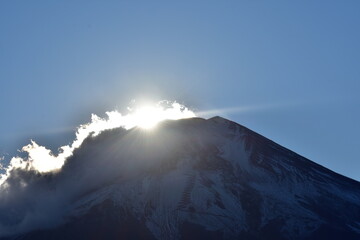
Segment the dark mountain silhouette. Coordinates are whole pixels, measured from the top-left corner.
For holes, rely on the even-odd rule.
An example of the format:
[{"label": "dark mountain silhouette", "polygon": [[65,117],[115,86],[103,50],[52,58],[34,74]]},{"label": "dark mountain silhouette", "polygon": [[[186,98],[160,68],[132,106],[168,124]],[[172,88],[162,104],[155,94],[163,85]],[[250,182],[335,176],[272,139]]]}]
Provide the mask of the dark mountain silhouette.
[{"label": "dark mountain silhouette", "polygon": [[88,138],[66,163],[61,171],[46,179],[54,189],[68,189],[62,186],[70,186],[64,201],[64,205],[56,205],[56,211],[63,211],[60,221],[45,228],[39,226],[34,230],[2,238],[30,240],[51,239],[249,239],[315,239],[360,239],[360,183],[338,174],[315,163],[238,124],[220,117],[215,117],[208,120],[197,118],[161,122],[153,131],[146,131],[139,128],[134,128],[130,130],[118,129],[107,131],[94,138]]}]

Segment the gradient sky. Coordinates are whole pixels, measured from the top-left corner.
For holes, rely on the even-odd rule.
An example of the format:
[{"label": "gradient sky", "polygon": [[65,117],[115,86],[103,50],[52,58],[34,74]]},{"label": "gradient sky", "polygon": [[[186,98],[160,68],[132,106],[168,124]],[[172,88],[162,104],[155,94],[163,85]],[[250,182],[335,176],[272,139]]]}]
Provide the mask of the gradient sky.
[{"label": "gradient sky", "polygon": [[358,152],[360,148],[360,13],[360,1],[198,1],[0,1],[0,108],[1,112],[0,137],[0,153],[7,160],[32,138],[43,145],[56,148],[73,140],[76,126],[89,121],[91,112],[103,115],[105,111],[125,108],[132,99],[161,99],[176,100],[198,111],[218,109],[229,109],[221,114],[332,170],[360,181],[360,161]]}]

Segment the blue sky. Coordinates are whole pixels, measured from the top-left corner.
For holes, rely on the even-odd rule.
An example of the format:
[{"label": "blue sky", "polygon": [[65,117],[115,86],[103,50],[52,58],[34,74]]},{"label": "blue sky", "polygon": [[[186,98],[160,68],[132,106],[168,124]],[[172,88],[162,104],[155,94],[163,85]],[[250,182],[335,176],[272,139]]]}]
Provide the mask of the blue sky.
[{"label": "blue sky", "polygon": [[132,99],[161,99],[176,100],[196,110],[243,108],[247,110],[223,112],[224,116],[246,126],[312,160],[344,175],[360,180],[360,164],[358,152],[360,148],[360,94],[360,27],[359,1],[201,1],[71,1],[0,1],[0,107],[1,113],[0,136],[0,153],[8,159],[31,138],[44,145],[54,148],[73,140],[75,126],[89,121],[91,112],[103,115],[105,111],[125,108]]}]

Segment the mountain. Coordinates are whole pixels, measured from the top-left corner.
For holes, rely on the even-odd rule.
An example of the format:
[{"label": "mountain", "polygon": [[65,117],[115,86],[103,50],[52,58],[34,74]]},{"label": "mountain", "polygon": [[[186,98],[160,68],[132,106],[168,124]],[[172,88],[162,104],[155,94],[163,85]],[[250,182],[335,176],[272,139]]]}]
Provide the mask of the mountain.
[{"label": "mountain", "polygon": [[[41,222],[23,233],[1,238],[6,239],[39,240],[44,239],[209,239],[308,239],[360,239],[360,183],[338,174],[307,159],[236,123],[220,117],[215,117],[208,120],[197,118],[161,122],[154,130],[145,130],[138,128],[127,130],[121,128],[103,132],[96,137],[89,137],[65,164],[60,172],[41,177],[41,184],[54,198],[40,203],[34,202],[31,209],[40,209],[44,203],[52,206],[43,214],[56,220]],[[53,199],[61,199],[58,203]]]}]

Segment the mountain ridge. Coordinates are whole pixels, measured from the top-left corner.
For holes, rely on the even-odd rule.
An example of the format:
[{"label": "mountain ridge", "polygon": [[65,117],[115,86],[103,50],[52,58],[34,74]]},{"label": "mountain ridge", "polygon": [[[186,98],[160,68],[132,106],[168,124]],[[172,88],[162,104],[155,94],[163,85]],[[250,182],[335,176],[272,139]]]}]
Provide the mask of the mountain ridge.
[{"label": "mountain ridge", "polygon": [[255,131],[250,129],[243,125],[235,122],[226,118],[220,116],[217,116],[210,118],[207,120],[217,119],[221,120],[219,121],[229,122],[232,124],[238,125],[239,126],[247,131],[251,132],[251,133],[256,135],[259,137],[265,138],[269,143],[274,144],[283,148],[287,151],[289,151],[293,153],[293,154],[305,159],[318,167],[319,167],[345,178],[350,181],[354,181],[357,185],[358,183],[359,185],[360,181],[357,180],[349,177],[337,172],[318,163],[284,146],[273,140],[269,138],[268,138],[261,134]]}]

